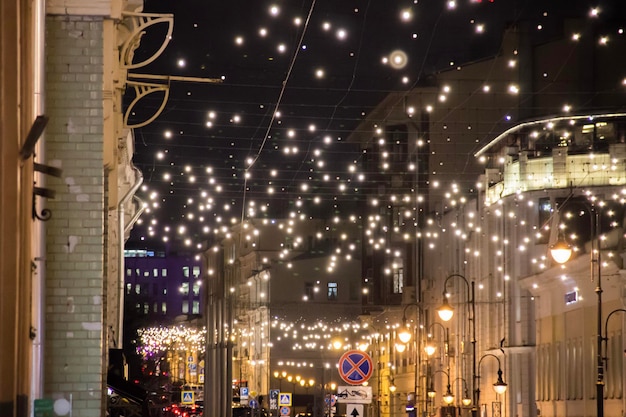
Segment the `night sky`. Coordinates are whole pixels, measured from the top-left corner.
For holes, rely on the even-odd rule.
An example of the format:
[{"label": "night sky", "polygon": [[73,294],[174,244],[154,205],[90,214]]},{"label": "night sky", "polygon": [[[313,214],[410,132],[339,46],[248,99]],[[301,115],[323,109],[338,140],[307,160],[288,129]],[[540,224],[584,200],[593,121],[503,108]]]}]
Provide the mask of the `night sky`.
[{"label": "night sky", "polygon": [[[248,218],[350,218],[368,187],[358,147],[344,140],[379,101],[390,92],[407,92],[431,73],[498,53],[503,29],[513,23],[528,22],[536,42],[548,40],[560,33],[560,18],[567,16],[596,20],[625,14],[621,1],[526,0],[460,1],[429,0],[413,1],[369,0],[268,1],[146,0],[144,12],[174,13],[174,29],[171,43],[154,63],[131,72],[220,79],[222,83],[171,82],[170,97],[162,114],[148,126],[135,130],[135,163],[144,174],[144,185],[138,195],[150,206],[132,232],[128,246],[185,248],[196,252],[224,236],[228,227]],[[164,28],[150,28],[135,54],[137,60],[150,55],[164,38]],[[140,121],[159,107],[161,98],[147,97],[137,104],[131,121]]]}]

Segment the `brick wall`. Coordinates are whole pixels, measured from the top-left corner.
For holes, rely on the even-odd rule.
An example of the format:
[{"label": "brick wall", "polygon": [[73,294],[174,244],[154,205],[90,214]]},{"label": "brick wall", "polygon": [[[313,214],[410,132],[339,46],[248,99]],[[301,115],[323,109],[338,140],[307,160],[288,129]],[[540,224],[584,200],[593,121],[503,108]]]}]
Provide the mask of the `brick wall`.
[{"label": "brick wall", "polygon": [[72,401],[72,415],[81,417],[100,416],[104,396],[105,344],[103,337],[104,254],[103,103],[102,97],[103,69],[103,18],[79,16],[48,16],[46,23],[46,112],[50,118],[46,133],[46,150],[48,163],[63,168],[63,178],[49,183],[57,192],[56,198],[47,202],[53,216],[47,224],[47,253],[45,362],[44,391],[47,398],[65,398]]}]

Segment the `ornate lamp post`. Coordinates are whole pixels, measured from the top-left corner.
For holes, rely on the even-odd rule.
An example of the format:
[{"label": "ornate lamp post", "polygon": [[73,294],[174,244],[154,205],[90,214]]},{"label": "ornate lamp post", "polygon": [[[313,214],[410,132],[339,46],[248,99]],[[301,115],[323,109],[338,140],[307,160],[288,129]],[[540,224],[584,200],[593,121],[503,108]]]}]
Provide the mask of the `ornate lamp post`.
[{"label": "ornate lamp post", "polygon": [[444,402],[448,406],[454,402],[454,396],[451,390],[451,386],[450,377],[448,372],[443,370],[437,370],[431,374],[431,385],[428,389],[428,398],[435,398],[436,392],[433,387],[432,382],[432,378],[434,378],[434,375],[438,373],[442,373],[446,375],[447,379],[446,391],[442,398]]},{"label": "ornate lamp post", "polygon": [[[409,306],[416,306],[416,314],[417,318],[416,322],[415,333],[420,327],[417,323],[422,317],[420,304],[414,302],[406,305],[403,310],[402,321],[402,329],[397,336],[401,343],[396,345],[396,350],[400,352],[404,351],[405,347],[412,339],[412,334],[407,325],[408,323],[406,313]],[[415,340],[415,354],[416,356],[414,361],[415,365],[414,374],[414,403],[418,405],[419,410],[421,415],[421,403],[418,398],[419,394],[418,392],[419,368],[421,362],[420,341],[417,336]]]},{"label": "ornate lamp post", "polygon": [[[590,252],[591,276],[593,282],[595,274],[597,278],[595,291],[597,295],[597,350],[596,354],[597,364],[596,393],[596,413],[597,417],[604,417],[604,360],[602,350],[603,345],[602,326],[602,307],[601,262],[600,231],[599,211],[595,207],[584,204],[588,209],[590,213],[591,223],[590,227],[591,235],[591,248]],[[572,250],[567,243],[560,238],[550,249],[551,255],[556,262],[562,264],[568,261],[572,253]],[[594,270],[597,271],[594,275]]]},{"label": "ornate lamp post", "polygon": [[[480,365],[485,357],[492,357],[496,359],[498,363],[498,369],[497,373],[498,377],[496,382],[493,385],[494,391],[498,394],[504,394],[507,388],[507,384],[503,381],[502,376],[502,372],[500,359],[496,356],[488,353],[481,357],[478,363],[478,372],[477,379],[480,380]],[[472,409],[476,409],[479,405],[480,397],[480,388],[478,385],[475,390],[475,399],[476,403]]]},{"label": "ornate lamp post", "polygon": [[476,330],[475,307],[475,300],[474,281],[470,282],[463,276],[459,274],[450,274],[444,282],[443,297],[443,305],[437,309],[439,317],[444,321],[448,321],[452,318],[454,311],[448,302],[447,295],[447,285],[449,280],[453,278],[459,278],[466,284],[467,288],[468,301],[470,305],[470,315],[469,319],[471,323],[472,364],[472,388],[474,395],[472,411],[472,416],[476,417],[478,413],[478,398],[476,398],[477,374],[476,370],[477,366],[476,357]]}]

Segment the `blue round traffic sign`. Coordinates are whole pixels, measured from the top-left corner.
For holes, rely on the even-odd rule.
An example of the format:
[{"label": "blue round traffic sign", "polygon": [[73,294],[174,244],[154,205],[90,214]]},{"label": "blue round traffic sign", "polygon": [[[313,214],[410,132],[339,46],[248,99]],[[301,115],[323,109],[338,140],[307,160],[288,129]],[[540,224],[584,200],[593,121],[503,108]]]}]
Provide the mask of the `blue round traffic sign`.
[{"label": "blue round traffic sign", "polygon": [[359,350],[351,350],[344,353],[339,360],[339,373],[342,380],[351,385],[359,385],[367,381],[373,373],[373,365],[371,357],[366,353]]}]

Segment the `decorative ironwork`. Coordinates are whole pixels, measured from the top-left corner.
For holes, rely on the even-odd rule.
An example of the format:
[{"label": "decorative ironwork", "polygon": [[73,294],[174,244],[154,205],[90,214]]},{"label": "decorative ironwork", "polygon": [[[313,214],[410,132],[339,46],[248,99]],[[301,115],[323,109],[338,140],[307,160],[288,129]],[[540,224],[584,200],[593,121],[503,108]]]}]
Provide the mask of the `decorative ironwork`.
[{"label": "decorative ironwork", "polygon": [[[154,14],[135,11],[136,12],[122,12],[122,16],[125,18],[124,23],[130,23],[124,27],[128,27],[130,33],[128,37],[121,47],[120,54],[120,63],[122,68],[129,69],[139,68],[148,65],[161,55],[164,50],[169,44],[173,30],[173,14]],[[141,39],[146,32],[146,28],[163,23],[167,24],[167,31],[160,47],[153,55],[137,63],[133,63],[134,53],[138,46],[140,45]]]}]

